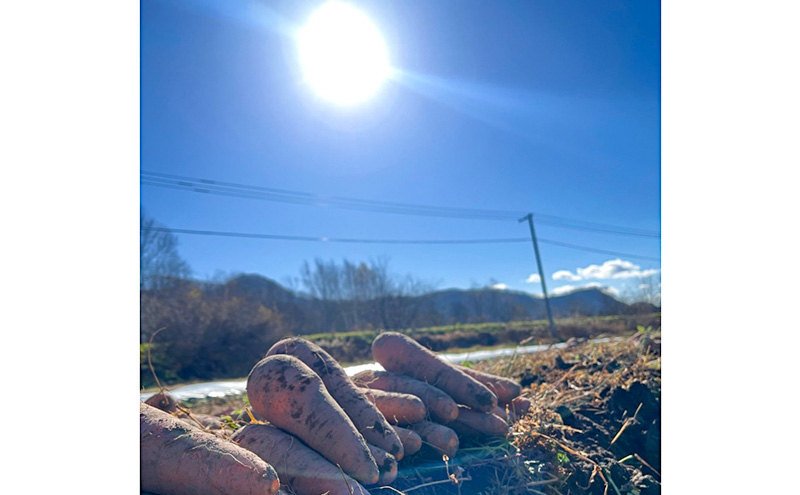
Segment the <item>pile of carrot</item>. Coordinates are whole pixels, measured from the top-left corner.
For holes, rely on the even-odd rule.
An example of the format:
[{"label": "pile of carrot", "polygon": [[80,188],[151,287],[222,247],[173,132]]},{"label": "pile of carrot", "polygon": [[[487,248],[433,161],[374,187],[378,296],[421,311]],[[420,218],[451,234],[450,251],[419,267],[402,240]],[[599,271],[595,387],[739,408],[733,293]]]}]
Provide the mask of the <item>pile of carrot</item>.
[{"label": "pile of carrot", "polygon": [[141,406],[142,468],[142,490],[164,495],[187,493],[209,494],[256,493],[274,495],[282,484],[299,495],[336,495],[369,494],[366,487],[390,485],[397,477],[399,462],[413,455],[455,456],[463,438],[503,437],[509,432],[509,425],[531,405],[521,395],[521,386],[512,380],[448,363],[404,334],[386,331],[373,340],[373,357],[386,371],[365,371],[349,378],[338,362],[319,346],[300,338],[288,338],[276,343],[250,371],[246,389],[251,408],[247,415],[252,419],[228,438],[216,436],[178,418],[173,405],[162,397]]}]

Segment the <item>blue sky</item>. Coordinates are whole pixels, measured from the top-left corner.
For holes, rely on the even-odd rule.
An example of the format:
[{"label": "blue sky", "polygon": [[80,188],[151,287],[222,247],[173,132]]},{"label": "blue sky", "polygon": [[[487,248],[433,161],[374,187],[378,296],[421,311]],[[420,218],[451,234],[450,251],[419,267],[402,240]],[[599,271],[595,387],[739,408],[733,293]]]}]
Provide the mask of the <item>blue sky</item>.
[{"label": "blue sky", "polygon": [[[345,109],[320,99],[303,80],[293,34],[323,1],[231,2],[146,0],[141,3],[141,170],[334,196],[450,207],[520,211],[660,232],[660,2],[525,1],[515,2],[456,1],[350,2],[366,13],[383,34],[397,78],[386,82],[373,99]],[[476,245],[363,245],[179,235],[179,250],[197,278],[206,279],[221,273],[258,273],[281,282],[298,274],[302,262],[316,258],[363,260],[388,255],[393,271],[438,283],[439,288],[502,284],[511,289],[540,293],[540,284],[527,282],[537,270],[531,243]],[[150,215],[169,228],[270,234],[385,239],[462,239],[527,237],[527,226],[514,220],[499,221],[407,216],[254,200],[141,185],[141,205]],[[596,283],[623,291],[640,274],[658,273],[661,262],[543,244],[539,244],[549,291]],[[591,232],[536,223],[540,239],[660,259],[660,238]]]}]

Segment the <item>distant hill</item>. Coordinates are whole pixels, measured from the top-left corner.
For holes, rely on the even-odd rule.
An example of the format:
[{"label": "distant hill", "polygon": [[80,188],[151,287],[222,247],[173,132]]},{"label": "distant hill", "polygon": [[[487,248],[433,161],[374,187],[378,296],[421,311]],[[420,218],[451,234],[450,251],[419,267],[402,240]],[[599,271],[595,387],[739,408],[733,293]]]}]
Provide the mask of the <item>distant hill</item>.
[{"label": "distant hill", "polygon": [[265,302],[278,302],[282,303],[289,302],[294,302],[297,298],[294,292],[290,291],[274,281],[259,275],[251,274],[244,274],[231,279],[225,283],[217,286],[217,290],[222,290],[233,296],[245,296]]},{"label": "distant hill", "polygon": [[[503,321],[533,319],[542,319],[547,317],[545,302],[543,298],[520,292],[503,290],[485,289],[461,290],[452,289],[419,296],[426,308],[430,308],[447,319],[459,322],[483,318],[487,321]],[[593,316],[603,314],[624,314],[629,306],[599,289],[589,288],[550,298],[550,305],[554,317],[573,316]]]},{"label": "distant hill", "polygon": [[[427,326],[458,323],[497,322],[547,318],[544,299],[527,293],[486,288],[465,290],[453,289],[435,291],[412,297],[395,297],[390,300],[372,301],[372,306],[379,307],[384,311],[365,312],[359,324],[378,328],[398,326]],[[316,332],[324,329],[324,321],[331,319],[331,305],[348,306],[349,301],[325,302],[303,294],[298,294],[267,278],[256,274],[245,274],[233,278],[224,283],[202,283],[202,291],[210,297],[235,297],[253,300],[268,308],[274,309],[284,316],[298,333]],[[614,314],[648,313],[658,311],[657,307],[645,303],[627,304],[599,289],[590,288],[550,297],[550,303],[554,317],[607,315]],[[387,318],[384,313],[391,304],[390,311],[402,306],[402,320]]]}]

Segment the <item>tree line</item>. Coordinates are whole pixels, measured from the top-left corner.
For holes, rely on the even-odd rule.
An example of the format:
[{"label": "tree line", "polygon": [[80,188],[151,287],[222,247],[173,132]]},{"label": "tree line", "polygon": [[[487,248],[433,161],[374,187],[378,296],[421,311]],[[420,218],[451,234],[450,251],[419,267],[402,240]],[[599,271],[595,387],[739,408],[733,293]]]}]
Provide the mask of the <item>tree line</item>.
[{"label": "tree line", "polygon": [[140,341],[143,353],[142,384],[151,384],[153,380],[143,355],[149,349],[160,379],[173,380],[211,379],[222,376],[243,376],[271,345],[288,335],[376,328],[399,329],[414,326],[420,321],[420,307],[417,296],[433,289],[433,284],[423,282],[409,275],[399,276],[390,271],[388,258],[380,258],[364,262],[315,260],[302,266],[299,277],[300,291],[290,291],[261,277],[233,276],[221,283],[192,281],[190,266],[178,256],[176,238],[142,210],[140,228]]}]

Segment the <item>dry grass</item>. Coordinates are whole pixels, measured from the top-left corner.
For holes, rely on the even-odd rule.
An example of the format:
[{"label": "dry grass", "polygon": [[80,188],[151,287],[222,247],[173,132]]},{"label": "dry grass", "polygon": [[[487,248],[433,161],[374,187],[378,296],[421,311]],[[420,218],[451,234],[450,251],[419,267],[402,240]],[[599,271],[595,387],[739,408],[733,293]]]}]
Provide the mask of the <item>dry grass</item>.
[{"label": "dry grass", "polygon": [[[654,344],[660,340],[657,334],[641,334],[607,343],[578,343],[565,349],[553,349],[536,354],[516,355],[475,363],[472,367],[482,371],[523,380],[527,385],[522,395],[532,400],[532,409],[511,426],[511,436],[482,445],[473,444],[462,446],[456,458],[448,464],[435,460],[410,464],[404,461],[393,491],[418,495],[472,494],[489,495],[512,495],[526,493],[564,495],[577,492],[567,481],[577,470],[585,470],[585,482],[580,493],[639,493],[633,486],[616,482],[611,475],[609,458],[599,455],[592,445],[578,441],[585,432],[565,424],[559,412],[561,407],[604,407],[610,391],[619,387],[627,389],[634,382],[648,383],[660,390],[660,356]],[[461,483],[453,483],[451,471],[458,469]],[[638,411],[622,424],[632,424]],[[615,439],[623,434],[614,430]],[[589,489],[593,483],[599,488]]]},{"label": "dry grass", "polygon": [[[584,440],[584,432],[564,424],[560,408],[594,408],[601,412],[606,408],[610,390],[618,388],[628,390],[633,383],[645,383],[660,396],[661,376],[660,335],[655,333],[639,333],[630,338],[599,344],[585,343],[561,350],[551,350],[540,353],[503,359],[477,364],[475,369],[533,380],[523,394],[532,400],[533,407],[527,414],[512,426],[512,444],[526,454],[537,451],[559,469],[555,476],[563,481],[578,469],[590,467],[589,486],[597,478],[603,483],[603,493],[613,492],[619,494],[620,489],[609,474],[609,468],[618,460],[608,458],[609,451],[598,452],[595,445]],[[642,403],[631,416],[624,419],[621,426],[608,444],[601,447],[609,449],[630,425],[634,424]],[[558,482],[545,488],[545,493],[560,494]],[[657,474],[655,469],[634,452],[633,457]]]}]

